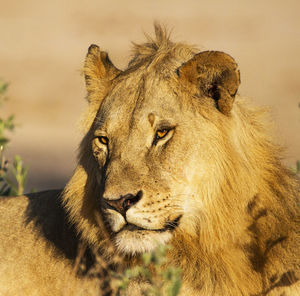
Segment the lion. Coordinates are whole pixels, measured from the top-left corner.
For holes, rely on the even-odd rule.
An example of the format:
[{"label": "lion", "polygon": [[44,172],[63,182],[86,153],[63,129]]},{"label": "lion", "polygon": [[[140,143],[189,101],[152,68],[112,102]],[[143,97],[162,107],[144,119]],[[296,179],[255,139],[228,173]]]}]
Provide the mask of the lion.
[{"label": "lion", "polygon": [[[138,264],[140,255],[152,251],[159,245],[169,245],[166,264],[179,267],[182,273],[182,284],[180,295],[226,296],[251,295],[300,295],[300,237],[299,184],[295,175],[281,163],[281,148],[274,144],[264,110],[253,107],[238,94],[240,75],[237,63],[229,54],[218,51],[200,51],[188,45],[172,42],[165,28],[155,24],[155,38],[148,38],[144,44],[134,44],[132,58],[124,72],[115,67],[105,52],[95,45],[89,47],[83,70],[89,106],[84,119],[85,135],[80,145],[77,166],[73,175],[64,189],[37,193],[17,197],[1,199],[0,295],[110,295],[100,283],[104,272],[92,277],[90,269],[110,258],[117,258],[114,264],[122,269]],[[137,281],[128,286],[127,295],[142,295],[140,287],[148,284]]]}]

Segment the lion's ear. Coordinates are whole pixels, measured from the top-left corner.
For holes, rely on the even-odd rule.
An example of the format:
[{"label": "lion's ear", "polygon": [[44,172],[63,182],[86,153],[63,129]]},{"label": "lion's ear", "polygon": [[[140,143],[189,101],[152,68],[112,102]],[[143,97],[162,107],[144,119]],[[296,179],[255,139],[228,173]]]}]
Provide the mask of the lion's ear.
[{"label": "lion's ear", "polygon": [[100,102],[106,94],[108,88],[111,82],[121,71],[114,66],[110,60],[107,53],[103,51],[96,45],[92,44],[89,48],[85,61],[84,68],[84,73],[88,95],[88,102]]},{"label": "lion's ear", "polygon": [[194,57],[180,67],[177,72],[180,78],[185,80],[194,85],[201,91],[201,93],[214,99],[219,110],[228,116],[233,106],[234,99],[240,83],[240,76],[237,64],[232,57],[222,52],[216,51],[206,51],[195,55]]}]

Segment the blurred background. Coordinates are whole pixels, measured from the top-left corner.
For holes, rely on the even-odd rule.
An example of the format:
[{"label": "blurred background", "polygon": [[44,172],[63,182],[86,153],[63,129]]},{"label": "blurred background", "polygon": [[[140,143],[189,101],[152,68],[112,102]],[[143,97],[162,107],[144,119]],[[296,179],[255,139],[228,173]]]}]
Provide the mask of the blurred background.
[{"label": "blurred background", "polygon": [[14,132],[9,135],[11,142],[5,155],[9,158],[16,154],[21,155],[25,163],[29,168],[27,191],[34,187],[37,190],[63,187],[75,167],[76,151],[82,135],[78,126],[79,119],[86,106],[84,81],[81,72],[88,46],[92,43],[98,44],[102,49],[108,51],[111,59],[118,68],[125,68],[130,57],[131,41],[140,42],[144,40],[143,32],[153,33],[153,21],[158,20],[172,30],[173,40],[184,41],[196,45],[202,50],[208,49],[225,51],[235,58],[240,67],[242,83],[239,92],[257,104],[270,106],[278,141],[286,148],[284,156],[286,165],[293,166],[300,155],[300,57],[300,2],[296,0],[279,1],[275,0],[258,1],[238,0],[216,1],[184,0],[108,0],[77,0],[67,1],[61,0],[43,1],[33,0],[19,1],[15,0],[7,1],[0,0],[0,79],[10,83],[7,95],[10,99],[0,108],[0,117],[4,118],[11,114],[15,114],[17,126]]}]

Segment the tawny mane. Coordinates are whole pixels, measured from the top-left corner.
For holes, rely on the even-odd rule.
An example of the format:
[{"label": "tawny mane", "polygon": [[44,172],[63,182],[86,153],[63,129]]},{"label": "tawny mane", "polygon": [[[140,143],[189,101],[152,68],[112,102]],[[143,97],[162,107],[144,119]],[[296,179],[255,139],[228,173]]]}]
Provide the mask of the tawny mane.
[{"label": "tawny mane", "polygon": [[165,27],[163,27],[156,23],[154,26],[155,32],[155,38],[153,38],[149,35],[145,34],[147,41],[141,44],[133,43],[132,56],[127,68],[135,67],[141,64],[147,64],[150,69],[158,65],[162,65],[164,62],[176,59],[180,61],[189,59],[194,54],[197,52],[197,49],[192,46],[188,45],[184,43],[175,43],[170,40],[170,34]]},{"label": "tawny mane", "polygon": [[[300,248],[299,225],[299,209],[297,205],[299,186],[294,177],[281,163],[280,149],[274,144],[267,128],[264,111],[251,107],[239,97],[233,102],[240,82],[236,63],[231,57],[219,52],[206,52],[195,55],[197,49],[182,43],[172,43],[166,30],[159,25],[155,25],[155,38],[147,37],[146,43],[134,44],[132,58],[127,68],[106,81],[105,91],[98,92],[103,78],[93,77],[95,70],[90,62],[100,53],[99,48],[89,52],[86,62],[85,71],[88,75],[87,89],[92,98],[96,93],[98,98],[91,102],[87,116],[90,120],[88,132],[81,144],[79,162],[75,173],[64,192],[64,199],[72,220],[77,226],[78,230],[85,239],[95,246],[102,245],[109,237],[103,223],[95,220],[97,204],[95,200],[95,192],[101,192],[94,177],[98,173],[88,145],[92,138],[93,124],[103,99],[118,82],[136,72],[155,73],[167,78],[175,72],[181,83],[179,87],[174,84],[174,89],[187,101],[198,96],[202,108],[196,111],[212,123],[217,130],[223,134],[222,142],[215,142],[212,152],[219,156],[212,165],[215,169],[215,175],[211,175],[211,180],[198,193],[204,208],[203,213],[196,217],[190,216],[190,226],[192,233],[178,230],[171,241],[172,249],[168,255],[169,262],[182,268],[184,281],[188,290],[200,295],[271,295],[281,285],[291,286],[299,279],[299,255],[296,251]],[[106,60],[101,61],[106,69],[111,63],[106,55]],[[219,112],[211,111],[215,103]],[[200,167],[201,159],[192,165]],[[97,82],[89,92],[93,79]],[[287,277],[285,284],[280,283]],[[199,88],[196,83],[201,83]],[[172,77],[170,84],[174,81]]]}]

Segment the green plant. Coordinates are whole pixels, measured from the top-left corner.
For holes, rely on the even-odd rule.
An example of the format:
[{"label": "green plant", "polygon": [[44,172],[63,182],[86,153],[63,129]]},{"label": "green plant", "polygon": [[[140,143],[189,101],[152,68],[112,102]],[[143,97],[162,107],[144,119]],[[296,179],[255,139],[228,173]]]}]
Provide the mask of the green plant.
[{"label": "green plant", "polygon": [[119,286],[119,290],[117,295],[125,295],[125,292],[131,280],[138,280],[147,283],[145,287],[142,292],[144,296],[159,296],[164,295],[173,296],[177,296],[179,293],[181,285],[181,274],[180,269],[169,266],[167,268],[165,265],[167,260],[166,257],[166,252],[171,247],[165,246],[159,246],[153,252],[147,253],[142,254],[142,264],[135,267],[131,269],[127,269],[124,274],[120,277]]},{"label": "green plant", "polygon": [[[20,156],[16,155],[12,164],[5,158],[4,152],[7,147],[9,140],[6,135],[8,131],[9,132],[13,131],[15,127],[14,116],[10,115],[7,119],[0,118],[0,195],[3,196],[19,195],[23,194],[28,172],[28,168],[24,167],[23,162]],[[0,80],[0,107],[7,98],[6,92],[8,88],[8,84]]]},{"label": "green plant", "polygon": [[295,174],[300,176],[300,160],[297,160],[295,166],[290,169],[295,173]]},{"label": "green plant", "polygon": [[[15,126],[14,121],[14,117],[15,116],[11,115],[6,119],[7,120],[0,118],[0,147],[3,147],[2,151],[6,145],[9,141],[7,137],[6,138],[5,133],[7,130],[11,131],[13,130]],[[0,80],[0,106],[2,105],[5,100],[7,100],[6,93],[6,92],[8,88],[8,83],[5,83]]]},{"label": "green plant", "polygon": [[6,99],[6,92],[8,88],[8,83],[6,83],[0,80],[0,102],[1,102]]},{"label": "green plant", "polygon": [[300,175],[300,161],[299,159],[296,163],[296,174]]}]

